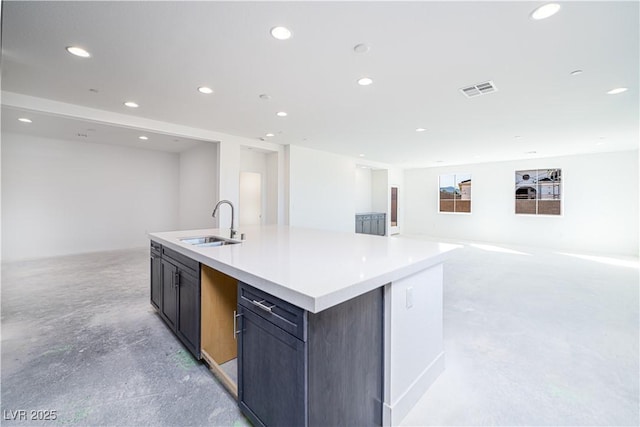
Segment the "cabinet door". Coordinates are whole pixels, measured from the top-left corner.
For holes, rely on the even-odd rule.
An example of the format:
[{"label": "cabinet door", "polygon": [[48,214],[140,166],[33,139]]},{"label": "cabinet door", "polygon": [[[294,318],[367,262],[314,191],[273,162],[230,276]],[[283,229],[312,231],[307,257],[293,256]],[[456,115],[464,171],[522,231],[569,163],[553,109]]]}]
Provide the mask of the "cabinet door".
[{"label": "cabinet door", "polygon": [[378,235],[378,225],[377,218],[376,216],[372,216],[371,223],[370,234],[374,235]]},{"label": "cabinet door", "polygon": [[186,346],[198,360],[200,357],[200,305],[199,279],[188,273],[184,270],[179,269],[176,277],[177,281],[176,285],[178,292],[178,310],[176,332]]},{"label": "cabinet door", "polygon": [[355,228],[355,232],[358,233],[363,233],[363,221],[364,223],[362,216],[358,216],[357,214],[355,224],[356,224]]},{"label": "cabinet door", "polygon": [[378,219],[378,235],[384,236],[385,234],[386,223],[386,219],[384,215],[381,215]]},{"label": "cabinet door", "polygon": [[162,270],[162,290],[161,313],[166,321],[174,330],[176,326],[177,316],[177,296],[176,281],[178,273],[178,268],[173,264],[164,259],[161,260]]},{"label": "cabinet door", "polygon": [[162,270],[161,257],[158,255],[152,252],[150,256],[150,283],[151,281],[150,297],[151,303],[156,309],[160,310],[162,302]]},{"label": "cabinet door", "polygon": [[304,342],[289,334],[246,308],[238,305],[240,331],[238,338],[238,400],[241,411],[257,426],[307,426],[306,392],[307,364],[306,349]]},{"label": "cabinet door", "polygon": [[364,216],[363,219],[363,229],[362,233],[367,234],[371,234],[371,216]]}]

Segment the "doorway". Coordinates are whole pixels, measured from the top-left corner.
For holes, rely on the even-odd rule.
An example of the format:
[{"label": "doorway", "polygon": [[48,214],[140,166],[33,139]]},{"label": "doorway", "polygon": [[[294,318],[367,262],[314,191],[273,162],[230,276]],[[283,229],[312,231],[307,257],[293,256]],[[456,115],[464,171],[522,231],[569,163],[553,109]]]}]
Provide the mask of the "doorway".
[{"label": "doorway", "polygon": [[390,226],[389,235],[399,234],[398,210],[399,206],[398,187],[396,186],[390,186],[390,201],[389,205],[390,213]]},{"label": "doorway", "polygon": [[240,172],[239,216],[239,226],[258,225],[262,225],[262,174],[255,172]]}]

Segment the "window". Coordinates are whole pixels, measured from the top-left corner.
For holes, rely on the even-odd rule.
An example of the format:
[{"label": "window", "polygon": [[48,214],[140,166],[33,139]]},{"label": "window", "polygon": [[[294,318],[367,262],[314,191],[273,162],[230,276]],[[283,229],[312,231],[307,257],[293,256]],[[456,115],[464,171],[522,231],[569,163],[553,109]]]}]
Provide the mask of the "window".
[{"label": "window", "polygon": [[515,172],[515,214],[553,215],[561,215],[561,197],[562,193],[561,184],[561,169],[538,169],[534,170],[524,170]]},{"label": "window", "polygon": [[448,175],[440,175],[439,180],[439,212],[456,213],[471,213],[471,174],[450,174]]}]

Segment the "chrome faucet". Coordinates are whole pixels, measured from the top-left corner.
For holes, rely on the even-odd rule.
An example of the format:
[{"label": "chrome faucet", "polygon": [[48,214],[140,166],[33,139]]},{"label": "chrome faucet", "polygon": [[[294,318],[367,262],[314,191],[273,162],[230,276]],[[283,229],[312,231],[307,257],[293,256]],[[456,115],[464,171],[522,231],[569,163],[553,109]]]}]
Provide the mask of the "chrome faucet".
[{"label": "chrome faucet", "polygon": [[212,215],[215,219],[219,206],[222,204],[228,204],[231,208],[231,223],[230,234],[230,238],[233,239],[237,233],[237,232],[234,228],[234,207],[232,203],[228,200],[220,200],[215,206]]}]

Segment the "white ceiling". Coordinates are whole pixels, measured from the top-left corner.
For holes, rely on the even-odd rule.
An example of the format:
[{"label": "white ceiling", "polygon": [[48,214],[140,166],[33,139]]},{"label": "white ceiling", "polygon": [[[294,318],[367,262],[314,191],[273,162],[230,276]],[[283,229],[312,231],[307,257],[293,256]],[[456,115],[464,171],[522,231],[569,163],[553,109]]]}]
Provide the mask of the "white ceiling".
[{"label": "white ceiling", "polygon": [[[111,2],[58,2],[4,1],[2,8],[2,90],[256,139],[274,132],[270,142],[299,145],[406,167],[469,163],[639,148],[639,2],[562,2],[560,13],[544,21],[532,21],[528,16],[541,2]],[[468,100],[459,88],[492,79],[499,91]],[[275,25],[285,25],[294,32],[291,40],[277,41],[268,32]],[[93,55],[87,60],[69,55],[64,47],[79,44]],[[352,48],[361,42],[371,46],[367,54],[356,54]],[[360,87],[355,81],[365,75],[374,79],[372,86]],[[202,84],[214,88],[214,95],[202,95],[195,89]],[[607,90],[622,86],[630,89],[620,95],[606,95]],[[125,100],[135,100],[141,107],[133,111],[123,106]],[[11,126],[3,108],[3,130]],[[276,111],[287,111],[287,118],[276,117]],[[576,77],[569,74],[578,68],[584,72]],[[261,93],[271,95],[269,101],[258,98]],[[57,125],[50,123],[52,135]]]},{"label": "white ceiling", "polygon": [[[33,136],[63,139],[88,143],[111,144],[144,149],[150,149],[177,153],[205,142],[187,138],[139,129],[108,125],[97,122],[89,122],[85,120],[11,108],[2,108],[2,132],[25,133]],[[20,117],[32,120],[31,125],[19,121]],[[140,136],[146,136],[146,140],[139,139]]]}]

